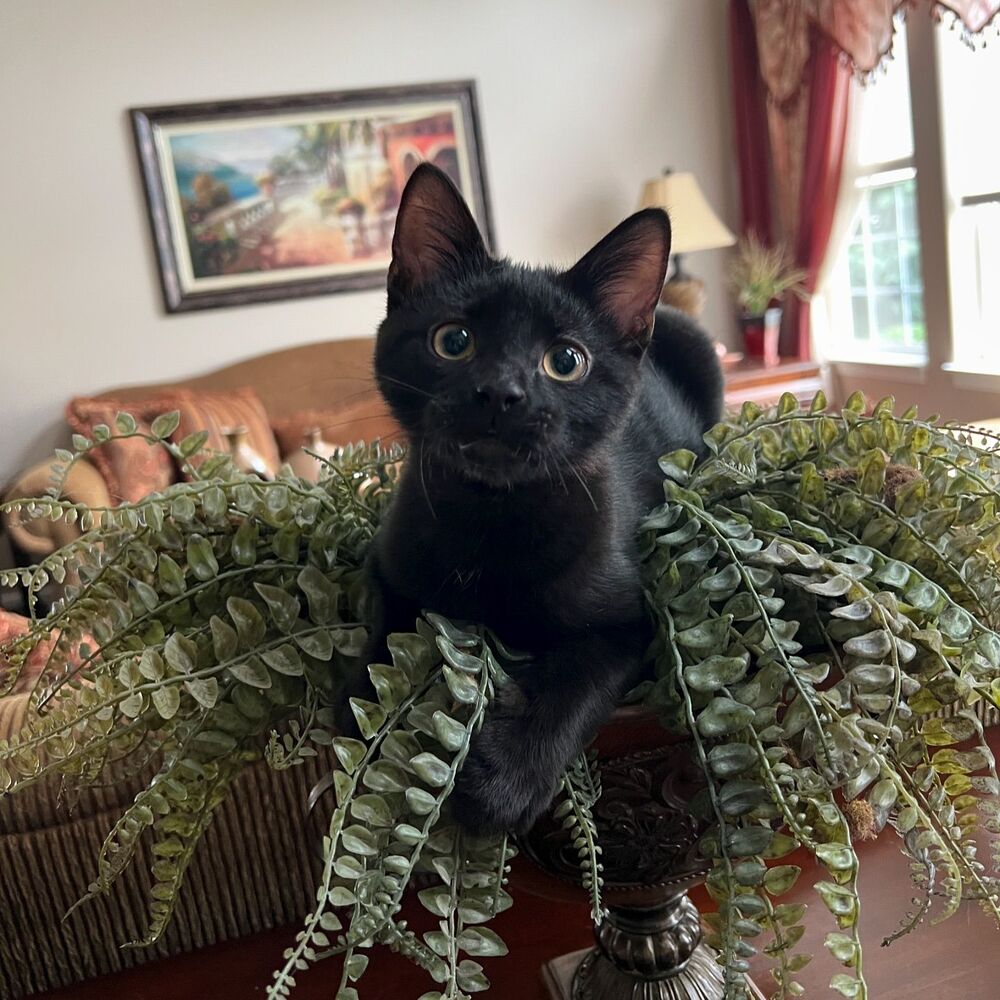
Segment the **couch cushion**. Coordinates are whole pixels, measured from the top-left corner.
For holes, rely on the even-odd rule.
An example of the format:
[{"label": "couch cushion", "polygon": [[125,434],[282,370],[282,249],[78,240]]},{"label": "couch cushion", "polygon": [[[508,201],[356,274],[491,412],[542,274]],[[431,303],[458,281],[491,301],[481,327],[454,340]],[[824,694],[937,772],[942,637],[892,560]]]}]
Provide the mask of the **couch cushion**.
[{"label": "couch cushion", "polygon": [[242,426],[247,432],[247,443],[262,460],[269,474],[275,475],[280,465],[278,448],[267,414],[255,390],[249,386],[231,392],[209,393],[181,389],[173,399],[173,406],[180,412],[180,423],[172,439],[178,442],[192,432],[207,431],[208,437],[204,449],[191,463],[196,467],[208,457],[209,452],[229,452],[226,431]]},{"label": "couch cushion", "polygon": [[[122,439],[115,438],[89,452],[88,456],[104,477],[112,503],[135,502],[152,493],[167,488],[176,478],[176,467],[168,451],[161,446],[137,437]],[[94,425],[105,424],[113,429],[118,412],[128,412],[135,418],[140,431],[150,433],[149,422],[161,413],[173,409],[171,398],[157,397],[142,401],[126,402],[77,396],[67,404],[66,419],[73,431],[92,438]]]},{"label": "couch cushion", "polygon": [[382,399],[374,394],[369,394],[364,398],[326,409],[315,409],[303,410],[274,422],[274,432],[282,457],[286,458],[303,446],[307,433],[313,428],[319,428],[323,441],[330,444],[343,445],[363,440],[371,441],[377,438],[387,441],[398,438],[401,429],[389,412],[387,405]]}]

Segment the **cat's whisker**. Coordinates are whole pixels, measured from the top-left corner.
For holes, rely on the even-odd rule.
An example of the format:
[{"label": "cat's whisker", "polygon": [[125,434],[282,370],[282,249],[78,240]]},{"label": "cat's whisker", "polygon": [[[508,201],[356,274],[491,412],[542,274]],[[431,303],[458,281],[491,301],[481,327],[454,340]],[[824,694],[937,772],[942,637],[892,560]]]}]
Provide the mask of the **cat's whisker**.
[{"label": "cat's whisker", "polygon": [[[342,397],[342,401],[367,395],[373,395],[377,393],[376,378],[369,370],[367,373],[354,375],[346,374],[330,375],[300,383],[301,387],[316,387],[335,382],[350,381],[368,383],[368,387],[346,397]],[[432,394],[404,380],[382,373],[377,376],[378,380],[392,383],[401,387],[429,398],[433,398]]]},{"label": "cat's whisker", "polygon": [[382,373],[377,376],[379,381],[385,381],[410,391],[417,393],[430,399],[436,398],[433,394],[419,387],[400,379]]},{"label": "cat's whisker", "polygon": [[[367,397],[371,402],[381,404],[383,400],[374,384],[371,375],[366,379],[357,379],[369,383],[368,388],[345,394],[336,393],[335,397],[331,398],[329,408],[331,412],[355,401],[363,400]],[[334,379],[323,378],[298,383],[289,390],[292,395],[323,387]],[[305,410],[325,411],[325,406],[307,406]]]},{"label": "cat's whisker", "polygon": [[424,471],[424,456],[425,452],[423,439],[421,439],[419,451],[419,472],[421,484],[428,507],[432,516],[435,521],[437,520],[437,515],[430,497],[426,482]]},{"label": "cat's whisker", "polygon": [[[333,375],[324,375],[320,377],[312,377],[305,381],[297,383],[292,389],[303,389],[326,386],[332,383],[345,382],[367,383],[367,388],[359,390],[354,396],[369,394],[375,394],[376,390],[372,368],[360,370],[358,374],[350,374],[340,373]],[[343,398],[354,398],[352,397],[340,397]]]},{"label": "cat's whisker", "polygon": [[[554,492],[557,485],[549,466],[548,458],[544,462],[545,471]],[[557,460],[554,460],[555,471],[559,478],[565,492],[565,483],[560,472]]]},{"label": "cat's whisker", "polygon": [[583,478],[572,461],[567,459],[570,471],[574,474],[590,501],[595,512],[599,513],[599,508],[591,492]]},{"label": "cat's whisker", "polygon": [[564,476],[558,454],[554,454],[553,458],[560,481],[564,492],[568,497],[569,493],[569,489]]},{"label": "cat's whisker", "polygon": [[[334,430],[366,421],[386,419],[392,417],[392,414],[387,411],[383,411],[377,413],[365,414],[330,423],[320,420],[316,422],[322,432]],[[393,434],[401,433],[401,431],[394,431]]]}]

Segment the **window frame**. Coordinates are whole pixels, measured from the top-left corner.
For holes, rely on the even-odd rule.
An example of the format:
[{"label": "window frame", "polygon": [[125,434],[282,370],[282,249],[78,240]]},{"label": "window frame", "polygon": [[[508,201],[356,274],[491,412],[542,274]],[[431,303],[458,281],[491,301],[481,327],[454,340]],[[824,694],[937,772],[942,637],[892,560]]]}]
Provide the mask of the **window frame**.
[{"label": "window frame", "polygon": [[[813,307],[814,346],[824,361],[841,366],[872,366],[905,369],[925,366],[930,350],[926,311],[927,274],[924,265],[923,244],[925,239],[920,210],[922,168],[918,147],[919,108],[915,96],[914,78],[926,71],[926,66],[914,59],[913,23],[920,18],[900,18],[896,23],[896,58],[904,49],[908,80],[906,95],[910,120],[911,151],[908,155],[885,160],[863,160],[862,135],[856,124],[849,139],[842,170],[841,195],[853,205],[853,215],[848,223],[845,216],[850,207],[842,205],[838,210],[843,214],[838,226],[847,226],[839,232],[842,243],[837,259],[828,260],[821,275]],[[917,215],[916,238],[920,248],[922,294],[924,298],[925,343],[921,346],[897,349],[854,336],[854,307],[849,257],[852,234],[866,189],[884,185],[893,174],[900,175],[905,170],[916,180]],[[856,122],[865,92],[856,88],[852,90],[850,114]],[[875,304],[869,304],[869,337]],[[898,44],[900,35],[905,45]],[[880,86],[877,79],[871,86]]]},{"label": "window frame", "polygon": [[[903,345],[895,349],[856,336],[852,338],[827,338],[825,355],[830,359],[846,363],[914,364],[924,362],[926,355],[926,344]],[[827,300],[830,329],[834,331],[854,329],[854,304],[856,288],[851,274],[850,251],[854,241],[847,237],[842,252],[832,266],[822,291]],[[861,199],[868,197],[871,191],[892,186],[907,180],[916,180],[917,174],[912,156],[867,165],[854,171],[852,184],[860,193],[857,212],[851,224],[852,232],[858,215],[862,210]],[[868,318],[867,325],[870,332],[877,324],[877,293],[880,287],[874,282],[871,243],[894,239],[900,264],[900,285],[898,290],[901,300],[919,294],[923,299],[922,274],[920,287],[909,287],[904,280],[901,249],[906,239],[922,241],[918,223],[915,232],[884,234],[867,233],[864,242]],[[867,230],[867,215],[862,215],[863,225]],[[897,223],[899,211],[897,202]]]},{"label": "window frame", "polygon": [[[918,401],[922,415],[940,413],[953,420],[975,423],[1000,416],[1000,372],[969,363],[968,359],[953,360],[953,316],[951,305],[952,289],[949,248],[951,212],[945,172],[941,79],[939,71],[940,50],[943,46],[961,44],[959,40],[939,31],[930,17],[913,15],[906,24],[912,107],[918,110],[913,122],[915,165],[920,179],[917,193],[928,357],[915,365],[912,358],[895,356],[883,364],[870,360],[842,361],[820,357],[829,397],[842,400],[859,388],[872,400],[894,395],[901,408]],[[817,352],[825,345],[818,337],[829,314],[822,306],[822,296],[814,297]]]},{"label": "window frame", "polygon": [[[825,361],[840,367],[849,366],[855,372],[868,366],[884,369],[934,368],[942,370],[953,362],[949,227],[944,170],[944,137],[941,122],[940,70],[935,29],[932,18],[913,16],[905,18],[896,31],[905,32],[909,81],[909,102],[913,142],[913,155],[885,162],[860,165],[845,162],[846,180],[860,187],[898,170],[912,170],[916,179],[917,233],[920,249],[927,351],[867,349],[855,339],[835,335],[850,319],[851,302],[847,260],[832,262],[818,300],[826,306],[818,328],[833,332],[816,339]],[[905,375],[904,381],[910,383],[913,379]]]}]

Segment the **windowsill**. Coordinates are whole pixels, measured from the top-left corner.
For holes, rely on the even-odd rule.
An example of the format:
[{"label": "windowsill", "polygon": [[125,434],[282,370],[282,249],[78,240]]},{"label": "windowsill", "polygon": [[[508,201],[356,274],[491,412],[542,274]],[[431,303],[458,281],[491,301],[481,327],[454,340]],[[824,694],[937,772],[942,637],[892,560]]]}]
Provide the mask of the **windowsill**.
[{"label": "windowsill", "polygon": [[957,389],[985,392],[994,394],[1000,391],[1000,366],[989,368],[985,362],[969,359],[950,362],[942,365],[942,370],[950,376],[952,385]]},{"label": "windowsill", "polygon": [[923,384],[939,370],[944,376],[949,378],[953,389],[995,393],[1000,392],[1000,361],[987,368],[986,363],[975,360],[950,361],[933,370],[927,358],[905,354],[873,354],[822,358],[822,363],[849,378],[861,378],[868,377],[912,384]]},{"label": "windowsill", "polygon": [[989,363],[972,360],[959,360],[943,364],[942,369],[947,372],[958,375],[978,376],[990,378],[1000,378],[1000,362]]},{"label": "windowsill", "polygon": [[869,353],[841,354],[831,354],[824,356],[824,361],[830,364],[841,366],[846,365],[872,367],[884,367],[918,369],[926,368],[928,364],[926,356],[911,353],[897,352],[873,352]]},{"label": "windowsill", "polygon": [[926,357],[902,353],[873,353],[867,354],[859,354],[824,358],[824,364],[835,371],[839,377],[851,380],[881,379],[887,382],[894,382],[921,385],[928,381],[929,367]]}]

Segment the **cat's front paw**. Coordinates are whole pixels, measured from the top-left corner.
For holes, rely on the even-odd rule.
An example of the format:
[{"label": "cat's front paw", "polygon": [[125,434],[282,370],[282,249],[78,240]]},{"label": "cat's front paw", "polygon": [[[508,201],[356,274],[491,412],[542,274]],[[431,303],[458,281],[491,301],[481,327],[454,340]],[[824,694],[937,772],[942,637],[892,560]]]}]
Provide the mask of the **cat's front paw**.
[{"label": "cat's front paw", "polygon": [[524,697],[512,683],[502,690],[492,705],[461,769],[451,800],[454,817],[468,831],[475,834],[526,833],[552,801],[558,778],[548,760],[541,735],[531,731],[530,717],[525,711]]}]

